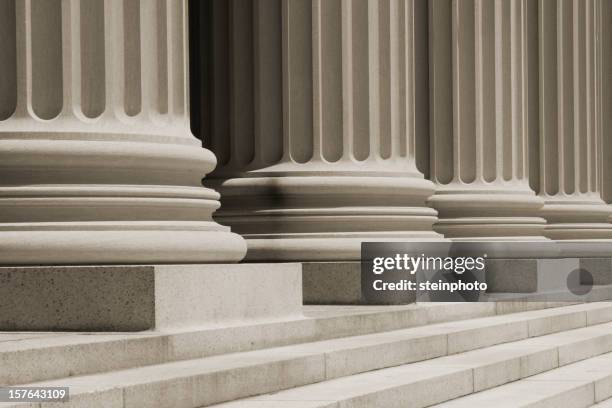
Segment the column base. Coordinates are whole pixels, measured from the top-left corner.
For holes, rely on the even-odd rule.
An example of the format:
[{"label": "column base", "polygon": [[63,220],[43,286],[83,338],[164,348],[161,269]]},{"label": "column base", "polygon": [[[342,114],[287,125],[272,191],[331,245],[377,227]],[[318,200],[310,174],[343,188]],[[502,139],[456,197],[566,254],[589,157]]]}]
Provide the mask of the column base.
[{"label": "column base", "polygon": [[213,222],[142,222],[38,223],[28,223],[0,224],[0,265],[68,265],[99,264],[192,263],[237,262],[244,256],[246,246],[242,237]]},{"label": "column base", "polygon": [[527,186],[519,183],[508,186],[483,184],[465,185],[457,183],[442,186],[427,202],[439,212],[439,221],[434,226],[434,230],[448,238],[454,238],[512,240],[525,240],[530,241],[543,238],[546,220],[539,216],[539,211],[545,202],[533,193]]},{"label": "column base", "polygon": [[300,176],[288,175],[239,177],[223,179],[207,179],[207,184],[221,192],[222,207],[214,217],[219,223],[229,226],[247,240],[248,249],[246,261],[356,261],[360,259],[361,242],[384,241],[430,241],[443,240],[442,236],[432,230],[432,226],[437,220],[437,214],[435,210],[426,206],[425,201],[434,191],[434,183],[410,174],[389,176],[356,174],[343,176],[333,172],[311,173]]},{"label": "column base", "polygon": [[546,203],[542,210],[542,214],[549,220],[544,234],[551,239],[556,240],[561,250],[562,257],[609,257],[612,252],[612,226],[609,222],[611,208],[600,199],[599,195],[572,195],[560,197],[546,197]]},{"label": "column base", "polygon": [[340,262],[357,261],[361,260],[361,243],[366,242],[444,242],[445,240],[438,234],[431,232],[420,233],[416,232],[391,232],[378,234],[358,233],[342,233],[291,235],[287,234],[283,236],[276,235],[270,236],[245,235],[248,249],[245,261],[298,261],[327,262],[335,261]]},{"label": "column base", "polygon": [[159,330],[205,327],[300,317],[302,313],[302,288],[301,269],[299,264],[216,264],[208,265],[81,266],[0,267],[0,330],[7,331],[122,331]]}]

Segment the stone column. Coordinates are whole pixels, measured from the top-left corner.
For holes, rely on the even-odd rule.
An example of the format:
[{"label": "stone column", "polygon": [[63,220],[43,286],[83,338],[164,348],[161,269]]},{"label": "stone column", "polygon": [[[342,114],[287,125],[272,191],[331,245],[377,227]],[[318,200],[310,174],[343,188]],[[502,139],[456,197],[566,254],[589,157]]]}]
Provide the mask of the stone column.
[{"label": "stone column", "polygon": [[[598,51],[601,56],[601,69],[599,75],[601,90],[601,106],[600,104],[601,119],[599,123],[602,142],[601,180],[602,188],[602,197],[610,206],[612,203],[612,113],[612,71],[612,2],[605,0],[599,0],[598,7],[600,7],[598,24],[601,26],[601,39],[598,45]],[[612,222],[612,215],[609,220]]]},{"label": "stone column", "polygon": [[[607,221],[611,210],[601,198],[600,167],[602,145],[601,124],[602,116],[609,116],[609,112],[602,112],[601,105],[603,88],[601,36],[601,3],[597,0],[562,0],[554,2],[541,0],[539,4],[540,80],[540,195],[546,200],[542,212],[549,223],[545,234],[553,239],[566,241],[612,239],[612,227]],[[596,250],[599,246],[588,243],[582,250]]]},{"label": "stone column", "polygon": [[544,201],[530,188],[528,179],[529,159],[529,112],[527,103],[529,87],[535,86],[528,76],[527,0],[434,0],[429,3],[430,38],[430,130],[432,157],[431,174],[438,187],[435,195],[428,201],[438,210],[440,220],[435,230],[454,239],[543,240],[545,220],[538,215]]},{"label": "stone column", "polygon": [[49,264],[178,263],[236,261],[242,258],[246,248],[242,238],[212,220],[212,214],[219,206],[219,194],[201,186],[201,178],[215,167],[215,156],[200,146],[189,130],[187,95],[186,6],[184,0],[136,1],[108,0],[1,0],[0,5],[0,196],[0,264]]},{"label": "stone column", "polygon": [[203,71],[199,116],[205,119],[200,134],[219,159],[219,166],[208,181],[221,192],[223,206],[216,219],[248,239],[248,260],[358,260],[362,241],[437,240],[440,236],[431,230],[437,214],[424,203],[435,189],[417,168],[415,153],[424,147],[420,139],[426,136],[427,122],[426,21],[427,3],[420,0],[271,0],[244,1],[213,1],[201,14],[211,16],[212,30],[202,33],[200,55],[210,56],[215,63]]}]

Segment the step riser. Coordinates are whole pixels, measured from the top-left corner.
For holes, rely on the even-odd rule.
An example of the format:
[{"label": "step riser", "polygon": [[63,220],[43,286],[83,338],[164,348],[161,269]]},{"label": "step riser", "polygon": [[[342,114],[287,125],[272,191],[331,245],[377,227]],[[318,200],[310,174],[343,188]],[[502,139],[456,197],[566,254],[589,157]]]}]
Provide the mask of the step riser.
[{"label": "step riser", "polygon": [[[568,383],[567,389],[554,395],[544,396],[528,403],[517,403],[515,408],[583,408],[590,407],[597,403],[604,401],[612,397],[612,374],[599,377],[593,381],[578,381],[574,383]],[[430,408],[489,408],[493,401],[485,400],[480,402],[456,400],[436,405]]]},{"label": "step riser", "polygon": [[460,397],[471,393],[473,389],[473,378],[471,370],[463,370],[454,374],[413,383],[409,385],[390,389],[383,393],[372,394],[339,402],[339,407],[344,408],[371,408],[375,407],[394,408],[415,408],[426,407],[438,403]]},{"label": "step riser", "polygon": [[286,389],[318,382],[325,380],[325,370],[323,358],[318,357],[306,357],[285,362],[260,366],[256,366],[208,375],[190,377],[159,383],[147,384],[124,388],[124,402],[117,408],[142,407],[171,408],[190,408],[206,406],[226,401],[234,400],[245,396],[274,391],[279,389]]},{"label": "step riser", "polygon": [[373,370],[437,358],[448,354],[448,342],[447,335],[434,335],[428,337],[395,342],[356,349],[328,352],[325,356],[326,365],[325,370],[327,379],[337,378]]}]

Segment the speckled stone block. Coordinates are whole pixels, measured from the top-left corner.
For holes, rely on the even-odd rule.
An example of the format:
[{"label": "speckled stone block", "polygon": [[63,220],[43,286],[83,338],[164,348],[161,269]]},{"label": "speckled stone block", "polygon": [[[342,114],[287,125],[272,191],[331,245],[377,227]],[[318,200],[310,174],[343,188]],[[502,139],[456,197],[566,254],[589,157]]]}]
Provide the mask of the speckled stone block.
[{"label": "speckled stone block", "polygon": [[7,331],[28,330],[129,331],[171,329],[226,324],[301,316],[301,264],[209,264],[203,265],[96,266],[0,267],[0,330]]},{"label": "speckled stone block", "polygon": [[592,285],[608,285],[612,284],[612,258],[580,258],[580,268],[585,270],[589,272],[593,280]]},{"label": "speckled stone block", "polygon": [[486,259],[486,279],[488,286],[489,293],[532,293],[537,291],[538,275],[538,264],[536,259]]},{"label": "speckled stone block", "polygon": [[362,303],[361,285],[361,266],[360,262],[306,262],[302,264],[304,304],[358,304]]},{"label": "speckled stone block", "polygon": [[401,304],[408,304],[416,302],[416,293],[406,291],[388,292],[378,297],[375,301],[367,300],[362,291],[361,262],[302,262],[303,276],[303,295],[305,304],[341,304],[345,305],[372,304],[386,305]]}]

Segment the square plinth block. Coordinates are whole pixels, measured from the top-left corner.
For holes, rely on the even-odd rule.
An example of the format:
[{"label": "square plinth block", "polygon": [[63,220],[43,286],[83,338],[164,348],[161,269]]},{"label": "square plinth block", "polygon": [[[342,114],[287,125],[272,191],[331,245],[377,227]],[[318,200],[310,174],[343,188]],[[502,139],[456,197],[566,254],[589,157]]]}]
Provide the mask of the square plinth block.
[{"label": "square plinth block", "polygon": [[[367,299],[362,289],[367,283],[362,279],[360,262],[352,261],[341,261],[337,262],[302,262],[303,276],[303,295],[305,304],[356,305],[395,305],[408,304],[416,302],[416,293],[407,291],[383,292],[375,299]],[[407,274],[406,278],[411,279]]]},{"label": "square plinth block", "polygon": [[593,285],[612,285],[612,258],[582,258],[580,261],[580,268],[588,272]]},{"label": "square plinth block", "polygon": [[181,265],[103,266],[64,266],[0,267],[0,331],[41,331],[56,330],[79,331],[130,331],[175,329],[222,325],[245,324],[256,321],[294,318],[302,313],[302,284],[300,264],[215,264]]}]

